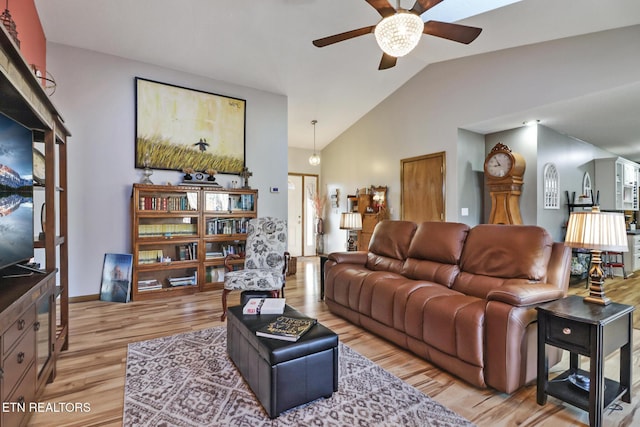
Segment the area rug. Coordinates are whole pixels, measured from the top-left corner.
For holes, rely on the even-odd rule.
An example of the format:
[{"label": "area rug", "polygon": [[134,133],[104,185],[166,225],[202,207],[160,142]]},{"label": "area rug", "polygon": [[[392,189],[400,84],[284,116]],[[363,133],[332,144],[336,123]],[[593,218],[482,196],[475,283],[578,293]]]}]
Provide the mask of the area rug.
[{"label": "area rug", "polygon": [[226,326],[219,327],[129,344],[128,348],[123,419],[123,426],[169,426],[192,427],[217,426],[412,426],[474,426],[469,421],[436,402],[342,343],[339,348],[339,390],[329,399],[322,398],[285,412],[273,421],[269,418],[226,354]]}]

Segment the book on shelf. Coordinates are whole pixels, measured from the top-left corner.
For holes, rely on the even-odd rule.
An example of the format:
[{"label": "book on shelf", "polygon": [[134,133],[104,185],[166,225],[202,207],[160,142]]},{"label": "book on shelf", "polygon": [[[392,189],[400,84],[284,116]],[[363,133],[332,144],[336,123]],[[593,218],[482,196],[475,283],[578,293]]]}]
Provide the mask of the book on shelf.
[{"label": "book on shelf", "polygon": [[161,283],[157,281],[159,280],[154,279],[151,279],[147,280],[140,280],[136,283],[138,283],[138,291],[146,291],[150,290],[161,289],[162,287]]},{"label": "book on shelf", "polygon": [[197,193],[187,193],[186,195],[178,196],[145,196],[141,195],[139,198],[139,210],[143,210],[164,211],[168,212],[175,211],[184,211],[195,210],[197,207]]},{"label": "book on shelf", "polygon": [[195,272],[194,274],[190,276],[176,277],[170,277],[167,279],[169,283],[169,285],[173,287],[180,286],[190,286],[197,285],[197,275]]},{"label": "book on shelf", "polygon": [[181,261],[188,260],[197,260],[197,243],[193,242],[195,243],[191,243],[183,245],[176,245],[176,259]]},{"label": "book on shelf", "polygon": [[316,324],[318,320],[311,318],[297,318],[285,316],[279,316],[278,318],[266,325],[256,331],[256,336],[288,341],[295,342]]},{"label": "book on shelf", "polygon": [[206,233],[210,235],[223,235],[242,234],[246,234],[246,229],[250,218],[214,218],[207,220]]},{"label": "book on shelf", "polygon": [[226,270],[224,266],[209,266],[211,267],[207,267],[206,274],[207,274],[206,281],[209,282],[224,282],[224,278],[225,272]]},{"label": "book on shelf", "polygon": [[283,314],[285,306],[285,298],[250,298],[243,308],[243,314],[248,315],[273,314]]},{"label": "book on shelf", "polygon": [[218,258],[222,258],[224,257],[223,252],[219,251],[209,251],[207,252],[206,253],[206,257],[207,259]]},{"label": "book on shelf", "polygon": [[147,264],[159,262],[163,259],[164,255],[162,250],[139,250],[138,253],[138,264]]}]

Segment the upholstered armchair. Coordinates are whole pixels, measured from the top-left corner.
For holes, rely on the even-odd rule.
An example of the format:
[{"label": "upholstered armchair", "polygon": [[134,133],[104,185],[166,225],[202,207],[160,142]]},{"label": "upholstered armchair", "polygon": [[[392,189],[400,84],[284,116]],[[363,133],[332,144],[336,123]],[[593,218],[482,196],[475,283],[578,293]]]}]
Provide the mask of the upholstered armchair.
[{"label": "upholstered armchair", "polygon": [[233,258],[238,258],[238,255],[229,255],[225,260],[226,273],[224,279],[224,288],[222,294],[222,312],[221,321],[226,320],[227,302],[227,296],[233,290],[250,291],[269,291],[273,297],[278,297],[284,288],[286,272],[290,256],[287,250],[287,224],[286,220],[269,217],[251,219],[248,223],[244,269],[233,271],[233,267],[230,262]]}]

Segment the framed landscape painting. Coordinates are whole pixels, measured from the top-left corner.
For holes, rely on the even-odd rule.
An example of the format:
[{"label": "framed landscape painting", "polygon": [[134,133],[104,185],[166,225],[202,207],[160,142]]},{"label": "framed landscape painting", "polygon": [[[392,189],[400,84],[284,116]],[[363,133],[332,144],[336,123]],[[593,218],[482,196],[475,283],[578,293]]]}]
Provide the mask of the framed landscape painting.
[{"label": "framed landscape painting", "polygon": [[245,163],[245,134],[246,100],[224,96],[157,82],[136,77],[136,134],[135,167],[184,171],[186,168],[204,172],[214,169],[217,173],[240,174]]}]

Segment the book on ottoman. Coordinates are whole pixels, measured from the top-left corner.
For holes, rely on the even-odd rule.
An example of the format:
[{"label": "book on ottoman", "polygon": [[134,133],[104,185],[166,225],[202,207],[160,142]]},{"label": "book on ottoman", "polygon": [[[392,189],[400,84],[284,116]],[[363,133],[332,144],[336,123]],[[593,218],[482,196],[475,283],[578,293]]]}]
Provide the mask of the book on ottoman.
[{"label": "book on ottoman", "polygon": [[283,314],[285,306],[285,298],[251,298],[243,308],[243,315],[276,314]]},{"label": "book on ottoman", "polygon": [[264,326],[256,331],[257,336],[283,340],[295,342],[318,322],[316,319],[308,318],[296,318],[285,316],[280,316],[274,321]]}]

